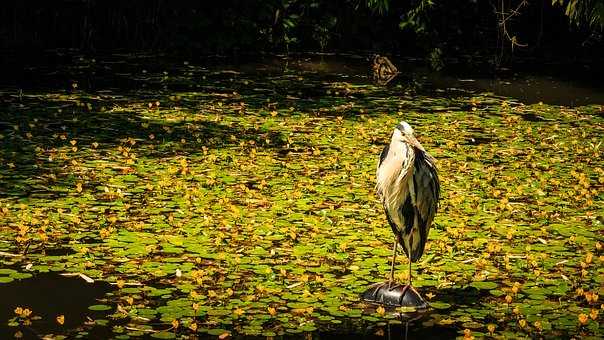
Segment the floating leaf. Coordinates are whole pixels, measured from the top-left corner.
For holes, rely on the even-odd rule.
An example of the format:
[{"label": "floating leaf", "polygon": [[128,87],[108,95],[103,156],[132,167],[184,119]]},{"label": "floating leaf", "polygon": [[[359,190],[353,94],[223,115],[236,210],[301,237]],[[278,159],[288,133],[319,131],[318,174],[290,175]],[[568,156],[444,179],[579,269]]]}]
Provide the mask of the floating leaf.
[{"label": "floating leaf", "polygon": [[470,286],[478,289],[491,290],[492,290],[498,287],[497,283],[488,281],[484,281],[480,282],[472,282],[470,285]]}]

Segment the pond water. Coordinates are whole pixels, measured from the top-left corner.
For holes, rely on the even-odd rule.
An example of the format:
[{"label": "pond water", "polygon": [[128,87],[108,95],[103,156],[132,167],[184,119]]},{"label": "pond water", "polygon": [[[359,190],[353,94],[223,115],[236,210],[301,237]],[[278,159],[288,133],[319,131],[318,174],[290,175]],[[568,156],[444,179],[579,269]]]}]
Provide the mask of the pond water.
[{"label": "pond water", "polygon": [[[90,284],[79,278],[62,276],[56,273],[40,273],[30,278],[24,279],[19,279],[0,285],[0,296],[2,296],[2,307],[0,311],[0,318],[3,322],[0,326],[0,334],[7,338],[16,333],[21,333],[24,338],[40,338],[45,335],[61,331],[65,329],[92,328],[90,324],[95,319],[102,319],[105,313],[88,310],[89,306],[99,304],[100,300],[106,299],[105,295],[113,290],[107,282],[97,282]],[[8,320],[13,320],[16,316],[15,309],[22,306],[33,311],[31,324],[17,322],[13,321],[7,324]],[[65,319],[61,326],[55,321],[61,314]],[[105,331],[107,336],[112,333]]]},{"label": "pond water", "polygon": [[[394,60],[402,73],[386,86],[373,85],[365,56],[264,57],[237,63],[221,58],[186,60],[163,56],[106,55],[93,57],[56,53],[43,65],[12,67],[0,81],[0,219],[0,335],[35,338],[47,335],[89,338],[180,338],[211,337],[396,339],[474,337],[601,337],[601,298],[604,274],[602,210],[604,175],[601,144],[604,131],[604,92],[587,77],[574,78],[504,71],[491,78],[459,65],[441,73],[428,72],[417,60]],[[359,300],[359,295],[371,284],[387,278],[392,235],[374,194],[374,173],[378,155],[397,122],[404,119],[414,127],[423,146],[438,159],[443,198],[423,257],[413,268],[415,285],[433,307],[423,315],[378,309]],[[397,280],[404,282],[406,263],[402,257],[397,263]]]},{"label": "pond water", "polygon": [[[312,74],[324,80],[349,82],[362,84],[370,81],[369,57],[357,55],[314,55],[307,57],[247,57],[235,62],[230,58],[210,57],[194,62],[163,56],[104,55],[97,59],[66,52],[59,53],[51,51],[41,64],[39,59],[29,64],[16,57],[5,60],[5,72],[7,76],[0,80],[0,84],[8,88],[31,89],[65,88],[76,80],[90,91],[114,89],[130,90],[138,85],[151,86],[145,74],[184,72],[188,67],[193,71],[220,71],[235,77],[239,74],[260,77],[290,73]],[[453,61],[441,72],[430,71],[424,64],[424,60],[392,58],[399,67],[400,76],[396,77],[389,87],[412,85],[414,90],[425,91],[468,92],[479,93],[489,92],[496,95],[513,98],[525,104],[542,103],[553,105],[576,106],[604,103],[604,87],[601,81],[601,72],[586,64],[543,64],[538,61],[526,62],[518,66],[518,71],[503,69],[497,72],[489,71],[489,66],[482,64],[474,65]],[[170,90],[186,89],[192,84],[170,82]],[[143,74],[132,77],[137,71]]]}]

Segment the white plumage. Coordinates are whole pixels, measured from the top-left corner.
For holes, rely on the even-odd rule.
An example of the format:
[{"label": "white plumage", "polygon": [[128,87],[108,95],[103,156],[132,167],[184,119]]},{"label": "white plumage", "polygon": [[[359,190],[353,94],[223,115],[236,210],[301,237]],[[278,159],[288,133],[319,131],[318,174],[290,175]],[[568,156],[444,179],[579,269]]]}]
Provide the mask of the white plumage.
[{"label": "white plumage", "polygon": [[398,243],[403,249],[411,261],[416,261],[422,256],[429,231],[437,209],[439,197],[439,182],[434,158],[428,154],[414,136],[414,132],[410,125],[405,122],[400,122],[393,131],[390,144],[385,147],[381,154],[376,174],[377,183],[376,189]]}]

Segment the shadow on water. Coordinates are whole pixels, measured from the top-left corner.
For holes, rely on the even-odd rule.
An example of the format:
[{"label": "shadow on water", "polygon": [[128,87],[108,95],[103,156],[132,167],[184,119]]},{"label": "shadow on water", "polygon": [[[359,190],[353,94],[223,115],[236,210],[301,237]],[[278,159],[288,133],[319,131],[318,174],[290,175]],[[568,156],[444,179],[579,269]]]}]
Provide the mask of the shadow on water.
[{"label": "shadow on water", "polygon": [[483,136],[469,136],[471,137],[467,137],[464,141],[464,144],[468,145],[472,145],[475,146],[483,144],[487,144],[493,141],[493,139],[489,137]]},{"label": "shadow on water", "polygon": [[45,256],[62,256],[71,255],[77,253],[72,248],[64,247],[52,247],[47,249],[43,249],[43,252]]},{"label": "shadow on water", "polygon": [[[14,281],[9,283],[0,285],[0,296],[2,300],[0,311],[0,334],[7,336],[14,334],[20,331],[26,339],[37,339],[52,333],[61,333],[65,330],[77,330],[92,326],[85,326],[86,322],[104,316],[111,311],[107,312],[91,311],[87,307],[100,303],[99,299],[104,298],[106,294],[112,291],[111,285],[104,282],[86,283],[82,279],[74,277],[65,277],[55,273],[42,273],[36,275],[32,278]],[[9,320],[15,317],[14,311],[16,307],[29,308],[32,312],[32,318],[39,317],[31,321],[31,325],[26,325],[22,322],[20,326],[10,328],[7,324]],[[64,325],[59,325],[55,319],[60,315],[64,315]]]},{"label": "shadow on water", "polygon": [[452,305],[459,306],[464,305],[469,306],[481,303],[481,299],[491,296],[487,290],[480,290],[473,287],[467,287],[465,288],[453,288],[437,290],[433,291],[436,297],[433,299],[436,301],[448,303]]},{"label": "shadow on water", "polygon": [[[355,327],[351,325],[344,324],[342,328],[345,331],[337,332],[320,332],[316,334],[318,339],[371,339],[394,340],[433,339],[454,339],[458,334],[455,328],[440,326],[431,326],[427,327],[421,324],[425,320],[421,317],[413,320],[398,320],[394,323],[376,325],[374,324],[364,328]],[[346,329],[350,330],[347,333]]]},{"label": "shadow on water", "polygon": [[546,120],[542,117],[533,113],[529,113],[521,115],[522,119],[532,122],[541,122]]},{"label": "shadow on water", "polygon": [[[407,340],[418,339],[449,339],[454,338],[458,335],[456,330],[454,328],[435,326],[427,327],[423,326],[417,322],[407,321],[402,324],[390,325],[377,329],[373,334],[376,338],[389,339],[403,339]],[[372,337],[364,337],[364,339],[370,338]]]},{"label": "shadow on water", "polygon": [[[269,145],[262,143],[267,149],[280,148],[285,142],[280,132],[233,125],[227,125],[196,116],[196,107],[191,107],[186,110],[190,115],[177,121],[173,120],[153,120],[145,117],[146,104],[151,101],[142,94],[94,96],[82,93],[55,93],[23,96],[0,91],[0,101],[4,102],[0,108],[0,133],[3,141],[0,156],[3,164],[0,168],[0,195],[21,197],[26,196],[36,196],[41,197],[48,194],[48,187],[62,181],[71,182],[74,178],[55,178],[54,174],[59,172],[66,162],[41,155],[41,149],[52,152],[55,148],[67,145],[73,138],[77,138],[78,147],[96,145],[109,148],[126,145],[126,140],[133,139],[140,144],[154,144],[146,156],[159,158],[174,155],[174,148],[161,148],[161,145],[178,145],[183,140],[188,141],[187,147],[176,152],[183,153],[198,153],[203,148],[223,148],[242,141],[261,144],[264,140],[271,140]],[[106,109],[118,104],[130,105],[137,102],[138,107],[117,112]],[[36,126],[35,134],[30,134],[32,123]],[[154,97],[154,101],[159,98],[166,101],[167,95]],[[237,140],[233,141],[230,136],[237,136]],[[207,102],[211,102],[212,98],[204,98]],[[44,185],[39,180],[44,179]],[[153,140],[148,137],[155,136]]]}]

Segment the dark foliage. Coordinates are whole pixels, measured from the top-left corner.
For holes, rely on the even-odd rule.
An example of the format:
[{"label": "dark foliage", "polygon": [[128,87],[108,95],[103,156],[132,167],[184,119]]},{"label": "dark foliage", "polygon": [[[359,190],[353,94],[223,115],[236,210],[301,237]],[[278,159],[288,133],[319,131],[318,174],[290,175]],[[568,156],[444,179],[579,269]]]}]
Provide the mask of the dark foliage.
[{"label": "dark foliage", "polygon": [[436,69],[442,58],[478,55],[496,56],[499,62],[512,55],[544,57],[597,57],[603,54],[598,9],[602,5],[600,1],[583,2],[574,12],[565,12],[565,7],[577,1],[553,3],[549,1],[469,1],[457,2],[415,1],[403,2],[348,0],[321,1],[315,0],[281,0],[265,1],[225,0],[220,2],[148,0],[119,1],[115,0],[61,0],[53,1],[13,0],[4,2],[0,9],[0,45],[5,51],[25,54],[48,48],[75,48],[94,52],[99,50],[160,51],[172,54],[201,55],[219,54],[238,55],[244,53],[306,51],[385,51],[408,56],[429,56]]}]

